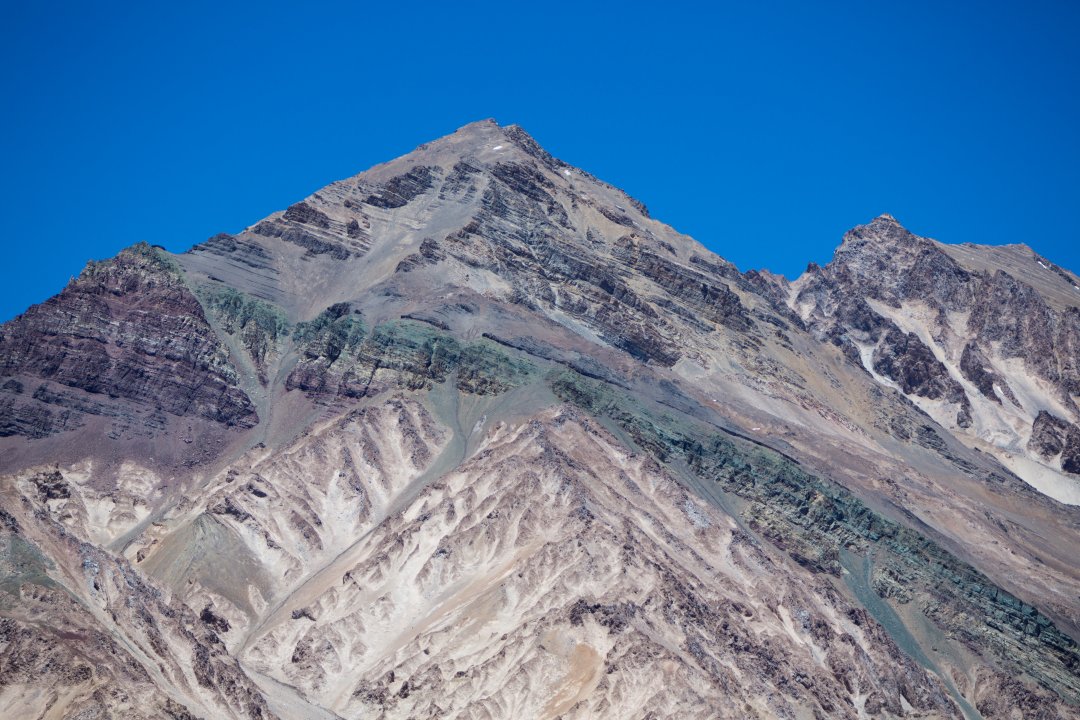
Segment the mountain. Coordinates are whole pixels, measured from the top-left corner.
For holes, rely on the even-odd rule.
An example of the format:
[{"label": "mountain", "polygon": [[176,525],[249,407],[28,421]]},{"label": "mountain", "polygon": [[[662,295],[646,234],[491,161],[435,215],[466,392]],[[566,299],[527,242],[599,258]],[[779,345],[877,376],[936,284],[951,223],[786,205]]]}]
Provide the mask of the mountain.
[{"label": "mountain", "polygon": [[663,718],[1070,718],[1080,714],[1080,415],[1077,411],[1080,281],[1024,247],[949,246],[911,235],[887,215],[849,232],[832,261],[792,282],[763,271],[746,273],[650,216],[645,204],[546,153],[522,128],[482,121],[314,194],[234,235],[220,234],[178,256],[145,244],[88,266],[62,293],[0,327],[0,709],[5,717],[342,718]]},{"label": "mountain", "polygon": [[1075,424],[1080,385],[1077,349],[1080,345],[1080,278],[1044,259],[1024,245],[998,247],[947,245],[912,235],[888,215],[847,233],[832,262],[824,268],[813,267],[793,285],[794,308],[819,338],[830,340],[883,384],[897,388],[943,426],[964,439],[965,444],[988,452],[1039,490],[1072,506],[1080,503],[1080,428]]}]

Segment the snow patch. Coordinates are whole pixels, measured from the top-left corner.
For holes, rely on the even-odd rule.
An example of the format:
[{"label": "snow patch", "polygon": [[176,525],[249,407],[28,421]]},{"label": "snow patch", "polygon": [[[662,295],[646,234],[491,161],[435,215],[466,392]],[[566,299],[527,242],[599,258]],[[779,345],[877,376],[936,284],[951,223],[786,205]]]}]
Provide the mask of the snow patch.
[{"label": "snow patch", "polygon": [[892,380],[877,373],[873,366],[873,355],[878,345],[861,343],[853,340],[859,352],[861,362],[865,370],[879,383],[904,394],[899,385]]},{"label": "snow patch", "polygon": [[[1021,358],[1002,358],[999,342],[992,343],[990,349],[990,369],[1008,378],[1009,387],[1021,406],[1016,408],[997,384],[992,388],[1002,403],[995,403],[985,397],[959,370],[960,349],[966,340],[959,330],[966,329],[967,317],[949,317],[952,340],[946,332],[944,345],[929,330],[935,326],[933,315],[923,303],[905,303],[898,309],[873,300],[868,300],[872,309],[895,323],[902,331],[915,333],[947,369],[951,378],[961,385],[968,397],[973,424],[968,430],[956,426],[956,404],[908,395],[916,405],[968,445],[977,445],[994,456],[1033,488],[1063,503],[1080,505],[1080,483],[1058,471],[1026,456],[1025,447],[1030,437],[1032,421],[1039,410],[1045,409],[1061,417],[1071,417],[1048,384],[1029,372]],[[898,390],[896,383],[875,373],[872,362],[875,346],[858,343],[862,364],[879,383]]]},{"label": "snow patch", "polygon": [[995,449],[993,453],[1001,463],[1031,486],[1040,492],[1060,502],[1070,505],[1080,505],[1080,482],[1052,468],[1046,466],[1020,454],[1015,455]]}]

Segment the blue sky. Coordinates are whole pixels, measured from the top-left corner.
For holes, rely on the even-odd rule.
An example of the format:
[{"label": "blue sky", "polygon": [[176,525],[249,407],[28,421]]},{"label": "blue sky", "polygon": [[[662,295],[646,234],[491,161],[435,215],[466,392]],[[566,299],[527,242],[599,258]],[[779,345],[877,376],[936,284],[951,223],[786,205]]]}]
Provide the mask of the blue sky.
[{"label": "blue sky", "polygon": [[0,203],[6,235],[0,273],[0,320],[60,290],[88,259],[106,257],[141,239],[181,251],[219,231],[236,231],[320,188],[480,118],[520,123],[555,155],[625,189],[648,204],[654,214],[745,269],[765,267],[795,277],[809,261],[826,262],[846,229],[888,211],[915,232],[950,242],[1027,243],[1057,263],[1080,271],[1080,236],[1074,216],[1080,205],[1080,2],[803,3],[799,2],[596,4],[442,3],[112,3],[4,3],[0,25],[1,150]]}]

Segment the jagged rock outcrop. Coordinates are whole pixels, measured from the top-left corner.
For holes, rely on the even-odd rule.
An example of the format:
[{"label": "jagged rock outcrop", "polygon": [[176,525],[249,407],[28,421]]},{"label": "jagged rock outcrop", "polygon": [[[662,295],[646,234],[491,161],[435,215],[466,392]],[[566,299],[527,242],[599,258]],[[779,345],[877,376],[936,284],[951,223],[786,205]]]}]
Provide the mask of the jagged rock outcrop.
[{"label": "jagged rock outcrop", "polygon": [[309,323],[301,323],[297,328],[297,345],[303,356],[286,381],[286,387],[300,389],[315,397],[336,396],[359,398],[378,393],[378,385],[388,382],[413,389],[428,389],[447,380],[452,373],[457,390],[483,395],[502,393],[529,380],[530,367],[508,356],[492,343],[485,340],[464,344],[440,332],[437,321],[420,321],[410,318],[377,326],[369,335],[365,332],[363,321],[351,314],[348,305],[339,304],[329,308]]},{"label": "jagged rock outcrop", "polygon": [[879,374],[896,382],[904,393],[934,400],[941,399],[949,403],[957,403],[960,409],[956,425],[966,428],[970,426],[970,404],[961,385],[950,377],[946,368],[914,333],[906,333],[893,326],[880,338],[880,344],[872,355],[873,369]]},{"label": "jagged rock outcrop", "polygon": [[848,233],[829,266],[811,269],[791,287],[790,304],[820,337],[828,339],[879,376],[892,381],[944,426],[955,428],[966,443],[994,453],[1014,471],[1053,496],[1074,503],[1080,500],[1080,480],[1059,462],[1049,462],[1046,453],[1029,454],[1032,426],[1041,412],[1053,412],[1074,422],[1080,418],[1075,399],[1080,393],[1080,344],[1080,280],[1020,245],[996,249],[945,245],[909,233],[893,217],[885,215]]},{"label": "jagged rock outcrop", "polygon": [[1041,458],[1051,462],[1058,460],[1063,471],[1071,473],[1080,473],[1080,427],[1055,416],[1045,411],[1040,411],[1033,424],[1028,447]]},{"label": "jagged rock outcrop", "polygon": [[273,306],[259,299],[228,288],[210,286],[201,288],[202,301],[210,316],[216,320],[222,332],[235,338],[257,370],[259,382],[265,386],[268,382],[267,370],[278,352],[279,344],[289,329],[289,324],[283,314]]}]

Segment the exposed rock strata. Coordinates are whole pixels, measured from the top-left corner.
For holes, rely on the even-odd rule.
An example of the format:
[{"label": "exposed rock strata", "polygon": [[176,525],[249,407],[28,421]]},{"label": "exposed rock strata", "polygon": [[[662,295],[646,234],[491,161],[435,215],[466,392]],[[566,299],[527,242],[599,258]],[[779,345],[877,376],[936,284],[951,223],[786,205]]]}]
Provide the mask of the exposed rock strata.
[{"label": "exposed rock strata", "polygon": [[226,349],[207,323],[202,306],[184,282],[176,265],[161,251],[142,244],[125,251],[112,260],[91,264],[60,295],[32,308],[0,329],[0,376],[14,379],[7,387],[4,433],[34,437],[57,433],[83,424],[85,415],[116,416],[136,430],[156,431],[160,426],[157,413],[203,418],[226,426],[251,427],[259,420],[249,399],[240,388]]}]

